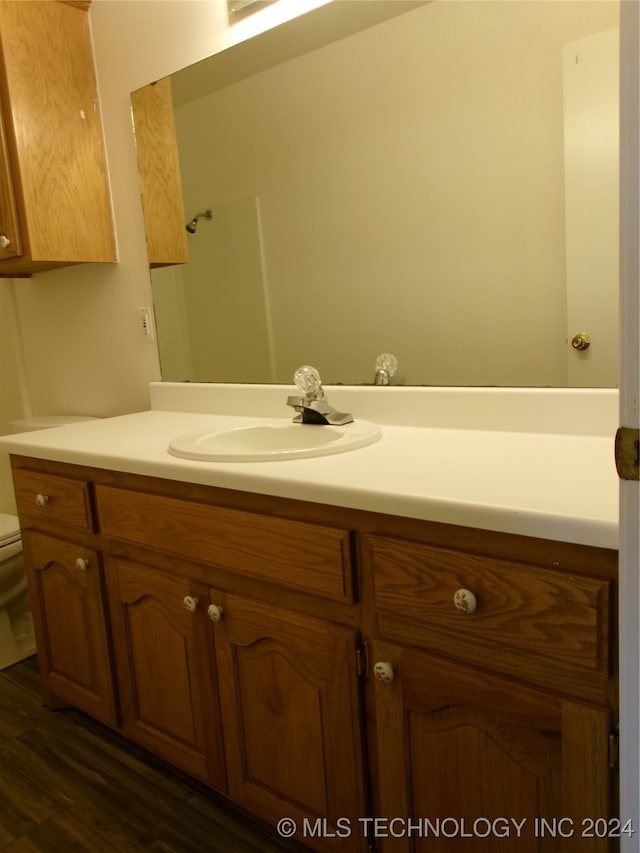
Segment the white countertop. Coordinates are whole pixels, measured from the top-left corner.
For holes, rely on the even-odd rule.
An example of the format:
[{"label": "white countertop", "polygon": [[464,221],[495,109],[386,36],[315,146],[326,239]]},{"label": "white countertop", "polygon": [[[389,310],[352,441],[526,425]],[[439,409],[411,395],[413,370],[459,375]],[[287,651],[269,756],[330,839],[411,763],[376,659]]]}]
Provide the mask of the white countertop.
[{"label": "white countertop", "polygon": [[[452,417],[453,427],[443,426],[443,389],[387,389],[384,406],[393,401],[394,416],[378,407],[383,438],[371,446],[324,457],[264,462],[203,462],[179,459],[166,452],[170,439],[198,428],[224,428],[257,422],[255,414],[202,413],[200,403],[191,406],[197,411],[177,411],[169,385],[152,390],[152,409],[144,412],[0,438],[0,450],[45,459],[421,519],[610,548],[618,545],[618,481],[613,456],[614,398],[606,396],[606,414],[601,417],[602,394],[593,415],[594,435],[581,427],[573,429],[565,416],[557,431],[547,431],[566,403],[564,396],[551,396],[554,412],[541,416],[547,397],[536,391],[515,401],[518,419],[523,420],[523,408],[531,404],[538,420],[533,430],[509,429],[509,416],[501,409],[508,396],[492,389],[471,395],[473,405],[500,411],[499,429],[486,419],[482,429],[460,427],[461,419]],[[373,421],[372,397],[381,390],[364,389],[361,396],[336,388],[328,399],[342,410],[345,397],[363,407],[364,417]],[[417,399],[438,407],[437,417],[417,417]],[[275,409],[263,412],[266,418],[288,414],[279,402]],[[572,412],[584,403],[583,397],[573,395],[568,404]],[[398,423],[405,402],[413,416],[403,418],[412,425]],[[228,402],[218,403],[210,408],[241,410]],[[206,386],[205,395],[215,392],[215,386]],[[269,398],[280,400],[272,387]],[[194,394],[202,393],[202,386],[194,386]],[[459,407],[461,394],[453,394]]]}]

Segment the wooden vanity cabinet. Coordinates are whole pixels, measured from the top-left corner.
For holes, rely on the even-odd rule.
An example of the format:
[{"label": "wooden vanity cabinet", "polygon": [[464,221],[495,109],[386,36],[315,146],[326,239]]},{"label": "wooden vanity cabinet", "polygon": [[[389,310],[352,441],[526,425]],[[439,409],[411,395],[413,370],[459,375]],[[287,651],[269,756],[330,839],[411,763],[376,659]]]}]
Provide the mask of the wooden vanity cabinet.
[{"label": "wooden vanity cabinet", "polygon": [[101,530],[109,543],[108,584],[125,734],[227,794],[235,801],[273,826],[284,816],[297,820],[300,840],[319,850],[365,851],[367,843],[361,833],[345,839],[335,837],[337,819],[346,817],[354,823],[366,811],[363,732],[357,663],[359,650],[351,533],[348,529],[185,499],[98,484],[96,498]]},{"label": "wooden vanity cabinet", "polygon": [[71,704],[110,726],[116,724],[116,710],[106,614],[106,600],[102,556],[94,530],[88,483],[83,480],[15,469],[14,478],[37,645],[43,693],[50,705]]},{"label": "wooden vanity cabinet", "polygon": [[[375,748],[378,772],[378,813],[432,821],[419,832],[380,840],[382,853],[458,851],[498,851],[505,842],[505,825],[509,831],[507,849],[534,853],[576,850],[603,853],[615,848],[616,838],[597,837],[593,822],[612,819],[613,772],[610,765],[612,729],[611,579],[604,563],[601,577],[581,572],[579,559],[570,571],[390,538],[368,536],[365,548],[370,570],[377,637],[372,646],[372,702],[375,707]],[[466,602],[459,611],[453,601],[460,589]],[[612,837],[619,827],[611,822]]]},{"label": "wooden vanity cabinet", "polygon": [[109,186],[87,8],[89,4],[39,0],[29,2],[1,1],[0,13],[0,277],[23,277],[44,270],[85,262],[112,262],[117,261]]},{"label": "wooden vanity cabinet", "polygon": [[[45,693],[51,704],[63,699],[116,727],[128,737],[223,793],[274,827],[283,816],[297,821],[297,839],[311,849],[391,853],[435,853],[474,849],[474,853],[501,853],[505,849],[535,853],[613,853],[617,848],[615,770],[617,703],[615,608],[616,556],[613,551],[422,522],[126,474],[14,457],[13,466]],[[461,589],[467,606],[458,611],[453,600]]]}]

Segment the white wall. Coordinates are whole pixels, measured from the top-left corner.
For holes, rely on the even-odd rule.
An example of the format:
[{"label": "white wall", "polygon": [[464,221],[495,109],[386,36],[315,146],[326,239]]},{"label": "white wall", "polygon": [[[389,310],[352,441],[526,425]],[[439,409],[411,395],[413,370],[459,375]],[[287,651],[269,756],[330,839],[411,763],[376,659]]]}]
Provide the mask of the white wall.
[{"label": "white wall", "polygon": [[[20,362],[19,343],[12,289],[14,283],[10,280],[0,280],[0,434],[8,433],[10,420],[22,417],[24,408],[21,393],[23,385],[20,380]],[[11,481],[9,462],[7,454],[0,454],[0,512],[15,514],[15,503]]]}]

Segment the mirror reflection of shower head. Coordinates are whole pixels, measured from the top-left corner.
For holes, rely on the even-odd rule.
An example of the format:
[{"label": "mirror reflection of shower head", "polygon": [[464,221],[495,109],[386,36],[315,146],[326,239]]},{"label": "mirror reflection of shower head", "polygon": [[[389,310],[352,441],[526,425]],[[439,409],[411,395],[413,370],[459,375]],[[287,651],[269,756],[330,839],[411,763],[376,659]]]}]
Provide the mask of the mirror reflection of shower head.
[{"label": "mirror reflection of shower head", "polygon": [[187,231],[192,234],[196,233],[198,221],[200,218],[204,218],[208,220],[212,220],[212,211],[208,209],[198,214],[185,226]]}]

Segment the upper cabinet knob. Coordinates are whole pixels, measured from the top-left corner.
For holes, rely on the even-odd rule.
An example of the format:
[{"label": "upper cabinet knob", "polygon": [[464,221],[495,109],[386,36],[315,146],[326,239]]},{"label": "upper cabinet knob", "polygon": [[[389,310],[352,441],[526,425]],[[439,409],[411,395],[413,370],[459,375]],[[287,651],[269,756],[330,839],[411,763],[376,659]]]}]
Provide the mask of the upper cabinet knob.
[{"label": "upper cabinet knob", "polygon": [[198,606],[198,598],[190,596],[186,596],[183,600],[183,604],[188,612],[193,613],[195,612]]},{"label": "upper cabinet knob", "polygon": [[0,235],[0,249],[4,249],[11,245],[11,240],[7,237],[4,235]]},{"label": "upper cabinet knob", "polygon": [[459,612],[467,614],[473,613],[477,606],[477,599],[472,591],[465,589],[458,589],[454,595],[454,602],[455,606]]},{"label": "upper cabinet knob", "polygon": [[223,608],[215,604],[211,604],[208,608],[207,613],[210,619],[214,622],[218,622],[221,620],[223,613]]},{"label": "upper cabinet knob", "polygon": [[89,560],[82,558],[77,558],[75,562],[76,569],[79,571],[86,571],[89,565]]},{"label": "upper cabinet knob", "polygon": [[394,671],[391,663],[382,661],[380,661],[375,663],[374,668],[374,675],[377,680],[383,683],[388,683],[394,680]]},{"label": "upper cabinet knob", "polygon": [[36,499],[36,504],[40,507],[44,507],[48,504],[50,499],[48,495],[37,494]]}]

